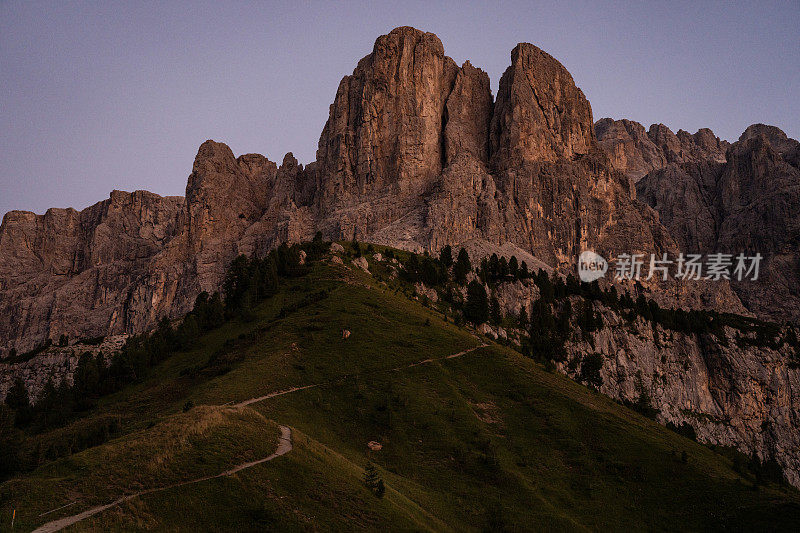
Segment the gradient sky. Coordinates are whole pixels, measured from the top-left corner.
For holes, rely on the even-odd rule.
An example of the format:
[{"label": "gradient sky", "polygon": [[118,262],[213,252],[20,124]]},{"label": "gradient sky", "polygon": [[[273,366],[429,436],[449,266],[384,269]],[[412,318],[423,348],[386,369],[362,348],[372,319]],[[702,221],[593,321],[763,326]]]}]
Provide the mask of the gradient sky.
[{"label": "gradient sky", "polygon": [[707,126],[724,139],[735,140],[750,123],[762,122],[777,125],[794,139],[800,135],[800,2],[641,2],[600,4],[593,2],[345,2],[41,2],[0,1],[0,214],[15,208],[43,212],[49,207],[84,207],[107,197],[111,189],[147,189],[161,194],[182,195],[198,147],[208,137],[228,144],[236,155],[257,151],[278,162],[291,150],[303,164],[314,160],[317,142],[339,82],[372,47],[376,37],[404,24],[438,34],[448,54],[460,64],[467,59],[490,74],[494,93],[515,44],[524,40],[545,49],[567,67],[592,104],[594,117],[629,118],[647,125],[657,122],[692,132]]}]

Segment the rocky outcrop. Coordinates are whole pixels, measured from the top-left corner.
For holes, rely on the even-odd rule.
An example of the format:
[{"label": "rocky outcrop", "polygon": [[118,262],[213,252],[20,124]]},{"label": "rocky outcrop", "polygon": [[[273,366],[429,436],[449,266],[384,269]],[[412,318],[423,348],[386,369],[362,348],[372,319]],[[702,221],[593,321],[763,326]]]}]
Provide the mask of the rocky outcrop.
[{"label": "rocky outcrop", "polygon": [[32,349],[47,339],[56,340],[63,334],[76,338],[142,332],[152,327],[161,317],[177,317],[188,311],[200,290],[217,291],[228,264],[239,253],[255,254],[275,242],[277,222],[271,223],[263,234],[247,233],[266,218],[271,222],[279,220],[282,207],[288,209],[284,181],[293,181],[301,170],[289,155],[280,169],[261,155],[248,154],[237,159],[226,145],[207,140],[200,148],[187,184],[186,197],[163,198],[149,192],[111,192],[111,198],[81,211],[51,209],[44,215],[22,212],[8,212],[0,229],[0,347],[7,356],[13,347],[19,353]]},{"label": "rocky outcrop", "polygon": [[676,134],[663,124],[653,124],[648,131],[639,123],[625,119],[619,120],[604,118],[595,123],[594,128],[600,146],[608,153],[614,167],[623,172],[635,183],[649,172],[663,168],[671,163],[698,162],[724,162],[726,150],[730,146],[728,142],[717,138],[710,129],[704,128],[693,134],[680,130]]},{"label": "rocky outcrop", "polygon": [[64,379],[72,386],[74,374],[81,356],[87,353],[94,358],[101,354],[107,360],[122,347],[127,339],[126,335],[107,336],[101,343],[86,344],[79,342],[66,346],[51,347],[27,360],[14,362],[0,361],[0,401],[3,400],[16,379],[20,379],[25,383],[30,399],[35,403],[48,381],[52,382],[54,386],[58,387]]},{"label": "rocky outcrop", "polygon": [[489,159],[489,131],[494,104],[488,75],[480,69],[473,67],[468,60],[463,64],[456,77],[454,85],[446,101],[444,138],[445,158],[445,166],[451,165],[460,157],[467,157],[487,167]]},{"label": "rocky outcrop", "polygon": [[48,338],[56,340],[64,333],[73,338],[119,333],[138,327],[149,327],[153,318],[139,312],[141,306],[164,312],[151,298],[157,294],[157,276],[150,270],[154,259],[180,230],[184,199],[176,197],[165,198],[143,191],[131,193],[113,191],[108,199],[80,212],[70,209],[50,209],[44,215],[15,211],[7,213],[0,229],[0,347],[7,354],[13,346],[20,352],[28,350]]},{"label": "rocky outcrop", "polygon": [[791,347],[773,348],[749,344],[753,336],[727,328],[725,343],[710,334],[697,335],[665,330],[640,319],[632,324],[605,307],[602,311],[605,327],[588,335],[588,339],[577,329],[566,346],[568,357],[558,368],[575,379],[580,379],[583,363],[589,354],[600,354],[602,360],[600,392],[622,401],[636,403],[643,398],[657,411],[659,422],[691,425],[700,442],[730,446],[762,460],[775,459],[782,467],[789,482],[800,487],[800,418],[800,368],[792,362],[794,354]]},{"label": "rocky outcrop", "polygon": [[389,222],[408,214],[442,171],[445,158],[442,139],[445,123],[445,105],[459,71],[454,61],[445,55],[442,43],[435,35],[407,27],[401,27],[377,39],[372,53],[361,60],[352,75],[343,77],[330,111],[330,116],[319,139],[316,202],[316,211],[325,232],[348,238],[364,238]]},{"label": "rocky outcrop", "polygon": [[761,316],[780,321],[800,318],[800,229],[796,216],[800,208],[800,170],[797,157],[800,144],[773,127],[754,124],[728,149],[725,163],[704,161],[670,165],[647,175],[637,183],[638,197],[658,211],[661,221],[670,231],[682,250],[700,253],[717,252],[752,255],[758,252],[764,256],[757,282],[732,280],[732,287],[747,308]]}]

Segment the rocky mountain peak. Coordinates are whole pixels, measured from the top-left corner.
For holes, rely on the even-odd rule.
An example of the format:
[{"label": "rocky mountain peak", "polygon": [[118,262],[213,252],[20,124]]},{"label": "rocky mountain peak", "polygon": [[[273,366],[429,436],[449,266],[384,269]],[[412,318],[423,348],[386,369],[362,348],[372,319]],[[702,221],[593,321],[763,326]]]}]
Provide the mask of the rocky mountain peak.
[{"label": "rocky mountain peak", "polygon": [[560,62],[534,45],[527,43],[520,43],[511,52],[511,65],[502,76],[491,127],[491,144],[494,163],[501,167],[512,161],[554,161],[560,159],[574,159],[577,155],[588,153],[594,142],[594,133],[591,106],[581,90],[577,88],[571,75]]},{"label": "rocky mountain peak", "polygon": [[446,101],[446,124],[444,134],[446,165],[452,164],[457,157],[468,154],[486,166],[489,160],[489,131],[494,104],[491,92],[488,74],[466,61],[458,71],[453,88]]},{"label": "rocky mountain peak", "polygon": [[788,137],[782,130],[774,126],[762,124],[753,124],[746,129],[739,138],[740,143],[755,138],[761,138],[788,163],[796,168],[800,168],[800,143],[797,141]]},{"label": "rocky mountain peak", "polygon": [[800,171],[795,164],[800,143],[788,137],[777,128],[758,124],[748,128],[736,143],[728,147],[724,163],[709,159],[670,164],[649,173],[637,183],[637,197],[658,211],[660,220],[677,240],[682,250],[702,252],[751,253],[759,252],[763,257],[757,282],[732,282],[732,287],[746,307],[760,316],[780,321],[800,318],[800,277],[797,273],[796,263],[800,253],[796,212],[800,209]]},{"label": "rocky mountain peak", "polygon": [[319,143],[317,158],[321,173],[326,179],[320,183],[322,199],[339,204],[352,203],[351,193],[365,194],[387,188],[402,193],[418,193],[425,183],[441,171],[443,162],[441,137],[442,133],[445,101],[452,88],[459,69],[453,60],[445,56],[441,41],[435,35],[407,27],[401,27],[377,39],[372,53],[361,60],[352,74],[342,79]]}]

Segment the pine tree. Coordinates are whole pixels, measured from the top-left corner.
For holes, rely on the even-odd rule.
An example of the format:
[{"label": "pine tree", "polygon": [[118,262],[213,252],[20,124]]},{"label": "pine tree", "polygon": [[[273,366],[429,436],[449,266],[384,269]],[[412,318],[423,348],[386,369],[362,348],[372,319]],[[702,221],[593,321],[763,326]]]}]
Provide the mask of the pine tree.
[{"label": "pine tree", "polygon": [[98,393],[100,376],[96,361],[90,352],[85,352],[80,356],[73,378],[73,383],[74,393],[79,405],[79,408],[83,409],[89,406],[89,399]]},{"label": "pine tree", "polygon": [[370,462],[368,462],[365,467],[364,472],[364,476],[363,480],[366,487],[373,491],[375,490],[377,486],[380,479],[379,475],[375,466]]},{"label": "pine tree", "polygon": [[441,249],[439,259],[441,264],[445,269],[449,269],[453,263],[452,249],[450,245],[446,245]]},{"label": "pine tree", "polygon": [[224,306],[219,292],[215,292],[209,301],[205,327],[208,329],[214,329],[222,325],[225,321],[224,312]]},{"label": "pine tree", "polygon": [[564,302],[561,312],[558,319],[557,329],[560,336],[565,339],[568,337],[571,328],[570,323],[572,316],[572,306],[571,301],[567,298]]},{"label": "pine tree", "polygon": [[223,290],[225,297],[225,306],[228,311],[236,311],[240,308],[242,298],[249,285],[249,262],[246,256],[242,254],[237,257],[231,264],[227,270],[225,279],[223,283]]},{"label": "pine tree", "polygon": [[599,388],[603,384],[603,379],[600,373],[603,366],[603,356],[598,353],[593,353],[585,357],[581,364],[580,379],[583,382],[594,387]]},{"label": "pine tree", "polygon": [[529,271],[527,263],[523,260],[520,266],[517,277],[521,280],[527,279],[529,276]]},{"label": "pine tree", "polygon": [[26,425],[30,422],[32,414],[28,391],[24,381],[19,377],[14,379],[11,387],[7,392],[4,403],[15,412],[15,426],[22,427]]},{"label": "pine tree", "polygon": [[530,322],[530,343],[531,355],[538,360],[559,359],[562,357],[563,345],[555,336],[555,323],[550,304],[539,298],[534,304],[531,311]]},{"label": "pine tree", "polygon": [[528,321],[529,323],[526,307],[522,304],[520,311],[518,319],[519,327],[522,329],[526,329],[528,326]]},{"label": "pine tree", "polygon": [[3,479],[19,469],[21,452],[22,437],[21,433],[15,426],[15,412],[7,406],[0,404],[0,479]]},{"label": "pine tree", "polygon": [[489,260],[489,277],[492,282],[496,281],[500,274],[500,261],[498,255],[495,253],[493,253]]},{"label": "pine tree", "polygon": [[493,295],[490,301],[490,314],[492,322],[496,325],[500,323],[502,319],[502,314],[499,303],[498,299]]},{"label": "pine tree", "polygon": [[555,296],[554,288],[549,276],[545,270],[540,269],[536,277],[536,283],[540,291],[540,297],[544,302],[549,303],[553,301]]},{"label": "pine tree", "polygon": [[454,278],[459,283],[465,283],[467,274],[473,269],[467,251],[463,248],[461,248],[458,255],[454,269]]},{"label": "pine tree", "polygon": [[[200,329],[196,319],[192,314],[188,314],[184,319],[177,331],[178,343],[181,350],[187,350],[194,346],[200,334]],[[247,294],[249,295],[249,290]]]},{"label": "pine tree", "polygon": [[467,286],[467,298],[463,310],[465,318],[476,325],[486,322],[489,316],[489,306],[486,291],[482,284],[474,280]]}]

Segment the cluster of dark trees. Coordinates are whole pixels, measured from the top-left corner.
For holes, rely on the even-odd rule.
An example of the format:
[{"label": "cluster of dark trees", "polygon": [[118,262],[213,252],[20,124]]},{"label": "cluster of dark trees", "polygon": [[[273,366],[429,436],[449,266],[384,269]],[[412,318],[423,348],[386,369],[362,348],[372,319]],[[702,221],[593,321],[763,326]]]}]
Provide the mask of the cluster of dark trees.
[{"label": "cluster of dark trees", "polygon": [[384,483],[377,469],[373,463],[368,462],[364,470],[364,476],[363,480],[365,485],[376,497],[381,498],[384,496],[386,488]]},{"label": "cluster of dark trees", "polygon": [[460,249],[457,257],[454,262],[451,246],[447,245],[441,251],[438,258],[434,258],[426,254],[422,255],[411,253],[403,265],[403,278],[410,283],[420,282],[431,287],[439,287],[451,281],[462,285],[466,280],[466,276],[473,269],[468,254],[464,248]]},{"label": "cluster of dark trees", "polygon": [[[290,246],[284,243],[262,258],[240,255],[231,263],[223,283],[224,303],[227,318],[237,317],[247,320],[252,319],[252,309],[256,304],[273,295],[277,291],[280,278],[290,278],[304,275],[308,270],[308,263],[317,260],[330,246],[323,242],[319,232],[314,240],[305,246],[295,245]],[[306,260],[302,261],[302,254],[306,254]]]},{"label": "cluster of dark trees", "polygon": [[495,254],[482,260],[480,265],[476,272],[479,278],[484,282],[489,284],[493,284],[511,281],[528,279],[531,275],[528,269],[527,263],[523,260],[520,265],[515,255],[508,260]]}]

